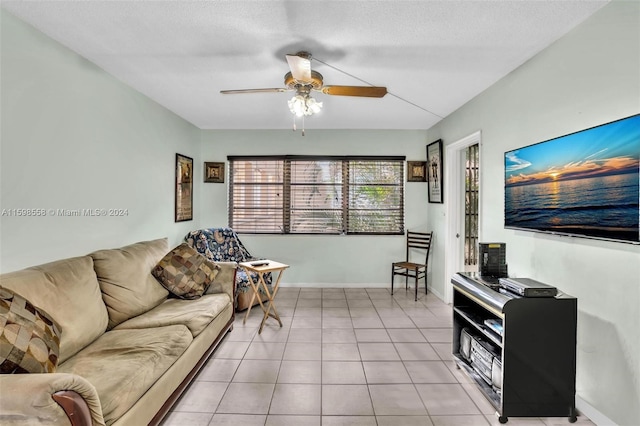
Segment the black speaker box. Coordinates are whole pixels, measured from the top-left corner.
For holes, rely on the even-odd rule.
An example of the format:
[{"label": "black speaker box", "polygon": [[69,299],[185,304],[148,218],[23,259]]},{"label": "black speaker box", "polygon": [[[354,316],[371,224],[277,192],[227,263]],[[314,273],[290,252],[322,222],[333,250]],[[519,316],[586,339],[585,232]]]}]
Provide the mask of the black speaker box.
[{"label": "black speaker box", "polygon": [[479,243],[480,263],[480,276],[501,278],[509,276],[508,275],[506,260],[506,243]]}]

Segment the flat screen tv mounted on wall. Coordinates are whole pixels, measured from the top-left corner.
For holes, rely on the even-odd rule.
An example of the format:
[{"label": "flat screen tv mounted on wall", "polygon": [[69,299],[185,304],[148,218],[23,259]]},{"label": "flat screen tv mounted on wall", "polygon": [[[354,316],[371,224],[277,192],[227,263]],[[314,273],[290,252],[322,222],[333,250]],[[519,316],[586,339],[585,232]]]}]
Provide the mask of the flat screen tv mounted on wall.
[{"label": "flat screen tv mounted on wall", "polygon": [[629,117],[510,151],[505,153],[505,228],[535,231],[640,244],[640,114]]}]

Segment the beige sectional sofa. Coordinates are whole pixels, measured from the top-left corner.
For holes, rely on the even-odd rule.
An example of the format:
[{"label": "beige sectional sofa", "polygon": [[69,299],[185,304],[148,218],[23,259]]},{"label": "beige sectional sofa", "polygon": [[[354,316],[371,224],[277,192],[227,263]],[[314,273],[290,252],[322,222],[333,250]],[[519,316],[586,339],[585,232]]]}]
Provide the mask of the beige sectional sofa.
[{"label": "beige sectional sofa", "polygon": [[169,251],[167,239],[161,239],[133,244],[119,249],[101,250],[86,256],[66,259],[1,275],[0,286],[21,296],[50,315],[61,329],[57,367],[53,373],[0,375],[0,424],[103,425],[138,425],[159,423],[227,332],[232,329],[234,318],[235,263],[224,264],[205,294],[193,300],[175,299],[151,274],[152,269]]}]

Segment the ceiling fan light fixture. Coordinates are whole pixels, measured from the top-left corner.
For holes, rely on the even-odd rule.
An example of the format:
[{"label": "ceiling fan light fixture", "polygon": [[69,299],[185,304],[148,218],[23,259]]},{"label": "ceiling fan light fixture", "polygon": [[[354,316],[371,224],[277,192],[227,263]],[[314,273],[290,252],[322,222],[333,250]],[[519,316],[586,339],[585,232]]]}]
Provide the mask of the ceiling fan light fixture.
[{"label": "ceiling fan light fixture", "polygon": [[288,105],[291,113],[299,117],[308,116],[319,113],[323,105],[323,102],[317,102],[314,98],[307,94],[297,94],[288,101]]}]

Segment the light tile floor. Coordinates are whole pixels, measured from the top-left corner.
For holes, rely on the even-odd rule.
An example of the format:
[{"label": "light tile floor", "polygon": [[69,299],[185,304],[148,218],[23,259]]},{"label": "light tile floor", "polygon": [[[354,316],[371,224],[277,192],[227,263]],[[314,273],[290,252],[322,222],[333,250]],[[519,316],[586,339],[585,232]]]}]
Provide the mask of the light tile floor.
[{"label": "light tile floor", "polygon": [[[268,319],[262,334],[256,333],[263,314],[259,307],[253,308],[247,323],[243,325],[244,312],[237,315],[233,331],[229,333],[193,383],[163,422],[163,426],[211,425],[328,426],[499,425],[494,409],[466,376],[456,368],[451,356],[452,324],[451,308],[433,295],[422,293],[416,303],[412,291],[398,290],[391,297],[389,289],[327,289],[282,287],[274,303],[284,323],[281,329],[274,319]],[[568,424],[567,418],[510,418],[508,425],[546,426]],[[577,425],[594,425],[585,416],[579,416]]]}]

